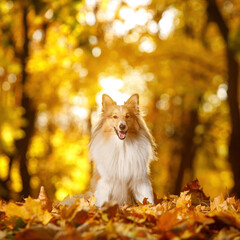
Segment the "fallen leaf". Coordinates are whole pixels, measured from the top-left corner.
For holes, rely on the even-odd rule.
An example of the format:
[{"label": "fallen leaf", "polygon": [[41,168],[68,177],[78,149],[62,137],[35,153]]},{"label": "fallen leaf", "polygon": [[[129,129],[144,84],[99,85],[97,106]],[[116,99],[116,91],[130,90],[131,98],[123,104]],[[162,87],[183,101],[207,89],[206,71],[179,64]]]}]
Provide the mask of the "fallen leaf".
[{"label": "fallen leaf", "polygon": [[17,217],[21,218],[27,221],[29,221],[29,220],[43,223],[45,226],[52,218],[51,214],[46,210],[43,209],[41,203],[30,197],[29,196],[26,200],[25,198],[25,202],[22,206],[18,206],[17,204],[11,202],[4,207],[5,213],[7,218]]},{"label": "fallen leaf", "polygon": [[210,207],[211,211],[215,210],[219,211],[223,210],[227,210],[228,209],[228,205],[224,198],[223,194],[222,194],[218,196],[213,199],[214,200],[210,202]]},{"label": "fallen leaf", "polygon": [[60,231],[60,228],[52,224],[50,224],[46,226],[38,225],[33,226],[24,230],[19,233],[16,234],[16,240],[49,240],[54,238],[55,234],[59,231]]},{"label": "fallen leaf", "polygon": [[220,222],[226,225],[233,226],[239,229],[240,229],[240,216],[237,212],[227,211],[219,212],[221,211],[215,211],[208,214],[208,216],[209,216],[215,219],[215,220]]},{"label": "fallen leaf", "polygon": [[201,212],[193,210],[192,210],[190,211],[189,211],[187,216],[190,221],[193,221],[198,223],[207,225],[208,224],[213,224],[215,222],[213,218],[209,216],[208,216]]},{"label": "fallen leaf", "polygon": [[46,210],[51,211],[52,207],[52,205],[48,198],[44,187],[42,186],[41,186],[38,198],[36,199],[39,200],[41,204],[43,209]]},{"label": "fallen leaf", "polygon": [[188,194],[188,191],[184,191],[186,192],[182,192],[181,191],[180,196],[177,200],[176,205],[177,208],[183,208],[187,207],[187,208],[191,206],[191,195]]},{"label": "fallen leaf", "polygon": [[66,205],[62,206],[60,213],[62,218],[63,219],[71,221],[75,216],[78,210],[79,206],[79,199],[77,199],[74,204],[69,207],[70,206]]},{"label": "fallen leaf", "polygon": [[[89,239],[87,238],[83,238],[81,234],[82,233],[75,230],[76,229],[69,228],[68,229],[59,231],[56,235],[55,234],[54,240],[74,240],[85,239]],[[93,239],[92,237],[91,239]]]},{"label": "fallen leaf", "polygon": [[150,203],[150,201],[149,203],[148,198],[144,198],[143,201],[143,205],[151,204]]},{"label": "fallen leaf", "polygon": [[90,227],[91,226],[90,223],[85,223],[81,225],[76,228],[77,231],[80,232],[86,232]]},{"label": "fallen leaf", "polygon": [[[239,200],[233,197],[225,198],[221,195],[211,201],[211,206],[203,197],[199,183],[195,182],[193,185],[189,184],[189,191],[181,192],[180,196],[175,195],[171,195],[158,200],[158,204],[148,204],[147,199],[137,205],[130,205],[118,206],[116,202],[112,201],[105,203],[102,208],[98,208],[94,205],[96,197],[92,196],[89,200],[79,197],[73,197],[74,201],[68,204],[61,203],[53,205],[51,212],[48,212],[46,207],[49,202],[44,188],[41,189],[38,199],[27,198],[24,202],[8,203],[0,201],[0,227],[2,238],[15,238],[18,240],[33,240],[37,239],[44,240],[52,239],[56,240],[95,239],[183,239],[216,239],[221,240],[240,239],[239,233],[240,225],[240,207]],[[202,201],[197,206],[193,204],[193,199]]]},{"label": "fallen leaf", "polygon": [[81,224],[85,223],[88,218],[89,218],[88,213],[86,210],[80,210],[82,211],[78,211],[75,216],[73,221],[79,224]]},{"label": "fallen leaf", "polygon": [[200,190],[201,188],[201,187],[199,183],[198,179],[193,180],[191,183],[186,184],[186,186],[184,187],[182,191],[184,192],[185,191],[196,190]]},{"label": "fallen leaf", "polygon": [[223,240],[240,239],[240,232],[236,229],[232,227],[228,228],[224,227],[226,228],[221,229],[217,235],[215,236],[214,240]]},{"label": "fallen leaf", "polygon": [[163,232],[164,232],[168,231],[174,227],[178,224],[182,222],[182,221],[178,219],[178,215],[179,211],[175,210],[174,212],[168,212],[164,213],[158,217],[157,221],[157,225],[159,229]]},{"label": "fallen leaf", "polygon": [[195,179],[195,180],[185,186],[182,191],[188,191],[188,194],[191,195],[191,201],[192,205],[206,204],[208,205],[210,204],[209,200],[210,198],[206,196],[201,187],[199,183],[198,179]]},{"label": "fallen leaf", "polygon": [[118,210],[118,205],[116,201],[110,200],[112,201],[106,202],[105,202],[102,208],[101,207],[102,212],[107,214],[109,219],[113,218],[113,216],[114,218]]},{"label": "fallen leaf", "polygon": [[6,216],[10,218],[13,217],[19,217],[23,219],[28,220],[32,217],[32,214],[27,210],[26,209],[24,206],[19,206],[12,202],[11,202],[4,207],[4,208]]}]

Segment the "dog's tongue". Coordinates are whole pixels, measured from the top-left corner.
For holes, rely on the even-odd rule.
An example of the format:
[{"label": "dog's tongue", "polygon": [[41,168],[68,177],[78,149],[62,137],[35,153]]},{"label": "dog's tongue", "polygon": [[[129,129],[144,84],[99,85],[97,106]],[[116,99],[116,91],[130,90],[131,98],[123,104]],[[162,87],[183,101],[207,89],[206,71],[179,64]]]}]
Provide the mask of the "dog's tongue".
[{"label": "dog's tongue", "polygon": [[122,140],[126,137],[126,133],[124,132],[119,131],[118,134],[119,138]]}]

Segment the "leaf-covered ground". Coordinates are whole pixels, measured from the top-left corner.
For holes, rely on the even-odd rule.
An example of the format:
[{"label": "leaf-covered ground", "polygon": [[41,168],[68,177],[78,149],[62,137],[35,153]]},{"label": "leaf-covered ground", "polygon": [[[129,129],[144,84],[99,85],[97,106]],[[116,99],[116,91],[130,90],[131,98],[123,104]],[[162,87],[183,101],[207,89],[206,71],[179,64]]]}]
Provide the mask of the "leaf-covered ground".
[{"label": "leaf-covered ground", "polygon": [[44,240],[53,239],[57,240],[68,239],[123,239],[190,239],[240,239],[240,202],[233,197],[224,198],[222,195],[210,200],[205,195],[199,185],[198,181],[196,180],[186,186],[179,196],[171,196],[160,199],[156,199],[156,204],[152,205],[145,199],[143,204],[139,204],[135,206],[126,205],[122,206],[118,206],[115,202],[108,202],[100,209],[94,205],[95,200],[93,196],[89,201],[79,198],[74,201],[70,200],[64,203],[50,204],[43,188],[41,190],[38,199],[27,198],[24,202],[16,203],[11,202],[7,203],[0,201],[0,239],[35,240]]}]

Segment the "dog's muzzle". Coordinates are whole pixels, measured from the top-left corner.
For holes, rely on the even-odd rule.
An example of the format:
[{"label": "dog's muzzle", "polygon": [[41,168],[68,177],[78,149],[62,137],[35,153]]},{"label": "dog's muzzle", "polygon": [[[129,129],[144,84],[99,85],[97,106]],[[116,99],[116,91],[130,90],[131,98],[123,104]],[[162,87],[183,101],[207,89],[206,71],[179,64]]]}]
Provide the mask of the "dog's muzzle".
[{"label": "dog's muzzle", "polygon": [[124,140],[126,137],[128,129],[126,123],[124,122],[119,122],[118,129],[114,128],[116,133],[120,140]]}]

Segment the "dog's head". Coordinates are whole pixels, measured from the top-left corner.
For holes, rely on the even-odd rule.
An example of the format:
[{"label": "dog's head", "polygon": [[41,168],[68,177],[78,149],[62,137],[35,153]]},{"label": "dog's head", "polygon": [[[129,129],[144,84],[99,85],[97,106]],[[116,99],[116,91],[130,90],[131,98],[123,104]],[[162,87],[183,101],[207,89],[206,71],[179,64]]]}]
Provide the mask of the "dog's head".
[{"label": "dog's head", "polygon": [[116,134],[120,140],[124,140],[126,138],[127,134],[135,133],[136,134],[139,129],[139,125],[137,121],[137,120],[139,113],[139,95],[137,94],[132,95],[124,104],[125,105],[117,105],[115,101],[113,101],[111,97],[105,94],[103,94],[102,99],[102,109],[104,122],[103,123],[103,129],[104,133],[112,135],[112,134]]}]

